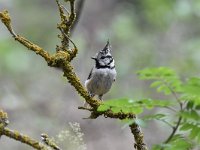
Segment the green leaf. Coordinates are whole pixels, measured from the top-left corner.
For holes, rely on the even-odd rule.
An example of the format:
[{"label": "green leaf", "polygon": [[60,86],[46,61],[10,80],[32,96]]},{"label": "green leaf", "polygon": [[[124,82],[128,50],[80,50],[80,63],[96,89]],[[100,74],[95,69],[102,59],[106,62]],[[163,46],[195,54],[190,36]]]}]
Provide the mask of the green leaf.
[{"label": "green leaf", "polygon": [[156,144],[158,145],[154,145],[152,148],[152,150],[159,150],[169,148],[171,148],[171,144]]},{"label": "green leaf", "polygon": [[114,99],[105,101],[99,106],[98,111],[105,111],[109,109],[113,111],[114,112],[120,112],[131,113],[138,114],[142,113],[144,108],[149,109],[151,109],[155,107],[164,107],[169,106],[173,104],[171,101],[165,100],[156,100],[146,99],[136,100],[125,98],[121,98],[123,99]]},{"label": "green leaf", "polygon": [[184,92],[183,90],[183,92],[187,94],[193,95],[200,96],[199,90],[200,92],[200,87],[198,87],[191,85],[186,85],[184,86],[183,87]]},{"label": "green leaf", "polygon": [[182,95],[181,100],[183,101],[187,101],[188,103],[187,102],[187,107],[185,108],[193,110],[191,109],[194,109],[199,110],[200,106],[199,108],[200,104],[200,78],[194,77],[192,78],[191,78],[187,81],[188,82],[184,84],[182,90],[183,88],[184,95]]},{"label": "green leaf", "polygon": [[198,105],[196,105],[195,108],[196,110],[200,110],[200,104]]},{"label": "green leaf", "polygon": [[163,107],[170,106],[174,105],[175,103],[175,102],[168,100],[152,100],[152,104],[155,106]]},{"label": "green leaf", "polygon": [[192,111],[184,111],[181,113],[183,117],[188,118],[192,118],[196,120],[200,120],[200,116],[198,114],[195,110],[190,110]]},{"label": "green leaf", "polygon": [[164,84],[160,81],[156,81],[154,82],[149,86],[154,88],[155,87],[161,86],[159,85]]},{"label": "green leaf", "polygon": [[192,144],[188,142],[184,139],[180,139],[180,138],[176,140],[171,143],[171,145],[172,145],[170,149],[167,150],[173,150],[171,149],[176,150],[187,150],[191,148],[192,146]]},{"label": "green leaf", "polygon": [[111,107],[109,105],[105,105],[103,104],[98,107],[98,111],[105,111],[109,109]]},{"label": "green leaf", "polygon": [[162,79],[166,78],[177,77],[176,73],[171,69],[166,67],[161,67],[157,68],[148,68],[138,71],[137,74],[139,75],[140,79],[147,80],[151,79],[155,79],[162,78]]},{"label": "green leaf", "polygon": [[200,132],[200,123],[199,122],[195,124],[193,123],[189,123],[183,122],[185,123],[182,123],[180,130],[183,131],[189,131],[189,137],[190,139],[199,141],[199,138],[200,134],[199,136]]},{"label": "green leaf", "polygon": [[124,98],[122,99],[116,99],[104,101],[103,104],[100,105],[98,109],[98,111],[105,111],[109,109],[110,109],[114,112],[116,113],[119,112],[131,113],[138,114],[143,112],[143,108],[142,105],[138,105],[138,104],[135,100]]},{"label": "green leaf", "polygon": [[197,136],[197,143],[200,143],[200,131]]},{"label": "green leaf", "polygon": [[153,119],[158,120],[165,118],[167,116],[164,114],[155,114],[151,115],[147,115],[143,117],[143,119],[148,120],[155,120]]},{"label": "green leaf", "polygon": [[183,131],[191,130],[193,126],[192,125],[188,123],[184,123],[181,127],[180,130]]},{"label": "green leaf", "polygon": [[187,150],[192,148],[192,143],[191,143],[187,140],[180,134],[176,134],[178,135],[175,135],[169,143],[170,145],[170,147],[168,147],[164,150]]},{"label": "green leaf", "polygon": [[184,94],[181,98],[182,101],[187,101],[193,103],[193,107],[195,107],[199,105],[200,105],[200,96],[190,94],[186,93],[184,93]]},{"label": "green leaf", "polygon": [[157,91],[159,92],[163,92],[167,95],[172,94],[172,91],[177,92],[181,92],[182,90],[182,83],[181,81],[175,72],[175,71],[169,68],[165,67],[161,67],[157,68],[147,68],[143,70],[139,71],[138,72],[139,78],[143,80],[156,80],[149,86],[153,87],[157,87]]},{"label": "green leaf", "polygon": [[167,95],[171,94],[171,90],[165,85],[164,84],[160,86],[157,88],[158,93],[159,92],[164,92],[165,95]]},{"label": "green leaf", "polygon": [[192,101],[188,101],[187,105],[186,106],[187,110],[192,109],[194,106],[194,102]]},{"label": "green leaf", "polygon": [[193,126],[193,127],[189,135],[189,136],[191,139],[195,139],[199,133],[200,132],[200,128],[197,126]]}]

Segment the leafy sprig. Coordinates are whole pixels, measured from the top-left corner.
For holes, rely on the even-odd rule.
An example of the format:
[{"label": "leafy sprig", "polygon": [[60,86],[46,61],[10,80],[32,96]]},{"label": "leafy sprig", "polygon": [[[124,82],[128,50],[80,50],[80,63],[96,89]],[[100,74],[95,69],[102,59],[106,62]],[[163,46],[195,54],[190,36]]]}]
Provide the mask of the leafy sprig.
[{"label": "leafy sprig", "polygon": [[[146,115],[141,118],[136,118],[132,120],[125,120],[125,127],[134,122],[141,126],[145,126],[146,121],[156,120],[164,123],[168,125],[172,130],[172,131],[163,143],[159,144],[153,146],[153,150],[186,150],[191,149],[196,146],[200,146],[200,128],[200,78],[196,77],[189,78],[186,82],[183,82],[174,70],[164,67],[157,68],[147,68],[138,72],[138,75],[141,80],[151,80],[152,82],[149,87],[156,88],[157,92],[161,92],[165,95],[171,95],[171,97],[167,99],[163,99],[157,100],[149,98],[145,98],[138,100],[128,98],[114,99],[103,102],[98,109],[98,111],[102,111],[111,110],[116,113],[119,112],[134,113],[138,115],[142,113],[146,109],[153,109],[159,107],[161,111],[155,114],[150,114]],[[174,117],[173,121],[170,117],[172,115],[167,115],[162,112],[163,108],[167,108],[172,111]],[[178,104],[181,107],[177,107]]]}]

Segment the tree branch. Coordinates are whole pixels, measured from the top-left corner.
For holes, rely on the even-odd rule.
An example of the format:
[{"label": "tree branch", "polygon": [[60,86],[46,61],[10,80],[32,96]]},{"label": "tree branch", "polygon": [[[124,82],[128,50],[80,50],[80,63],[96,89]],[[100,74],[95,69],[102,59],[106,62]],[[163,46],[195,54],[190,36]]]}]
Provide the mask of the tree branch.
[{"label": "tree branch", "polygon": [[49,150],[47,146],[46,146],[40,142],[26,135],[19,133],[20,132],[16,130],[12,130],[6,127],[8,124],[8,118],[7,113],[6,113],[2,110],[0,110],[0,138],[3,134],[4,135],[8,137],[16,140],[26,144],[38,150]]},{"label": "tree branch", "polygon": [[[7,11],[0,12],[0,18],[3,23],[7,28],[16,40],[29,49],[33,51],[37,54],[38,54],[44,58],[50,67],[54,67],[61,68],[63,71],[64,75],[68,80],[68,81],[76,90],[86,101],[86,102],[93,108],[89,110],[92,116],[88,117],[93,119],[98,117],[102,115],[107,118],[126,119],[134,119],[136,114],[120,112],[116,113],[110,110],[104,111],[101,112],[97,110],[101,103],[100,101],[95,99],[91,97],[90,96],[87,91],[81,83],[78,77],[74,71],[72,65],[70,64],[71,60],[75,57],[78,51],[77,47],[75,45],[72,40],[70,40],[70,30],[74,22],[76,16],[74,7],[75,8],[74,4],[75,0],[65,0],[65,1],[70,3],[71,12],[67,14],[64,14],[63,8],[61,4],[60,6],[59,0],[56,0],[59,10],[60,14],[61,22],[62,23],[58,24],[58,28],[61,32],[60,39],[61,37],[61,46],[57,46],[55,54],[51,55],[46,51],[42,48],[35,44],[20,36],[15,34],[12,28],[11,24],[11,20],[9,15]],[[135,140],[135,148],[138,150],[147,150],[147,148],[144,142],[143,138],[143,134],[141,130],[137,124],[133,122],[130,126],[131,131],[134,136]],[[3,130],[4,135],[9,136],[15,139],[21,141],[19,140],[23,139],[22,141],[27,144],[31,145],[30,142],[26,143],[26,139],[23,138],[24,136],[20,134],[15,135],[13,131],[7,130]],[[70,42],[74,45],[74,49],[69,49],[69,42]],[[32,145],[38,145],[40,146],[40,143],[36,143]],[[31,143],[35,143],[34,139]]]},{"label": "tree branch", "polygon": [[61,40],[61,44],[62,44],[59,48],[59,45],[57,50],[61,50],[71,52],[67,49],[69,49],[69,39],[64,37],[67,37],[63,34],[66,34],[68,38],[69,36],[70,38],[70,31],[73,24],[76,16],[74,2],[75,4],[75,0],[65,0],[65,1],[70,3],[71,12],[69,14],[68,10],[66,15],[65,12],[63,9],[65,9],[66,10],[64,6],[60,4],[59,0],[56,0],[57,5],[58,5],[61,21],[57,26],[57,28],[61,31],[61,35],[59,36]]},{"label": "tree branch", "polygon": [[137,125],[139,124],[133,123],[132,124],[128,126],[130,127],[132,133],[134,136],[135,142],[137,143],[134,144],[134,148],[138,150],[147,150],[147,147],[145,143],[144,142],[144,136],[142,132],[140,127]]},{"label": "tree branch", "polygon": [[178,121],[176,125],[173,129],[172,133],[170,135],[164,143],[166,144],[167,143],[172,139],[176,132],[181,122],[182,118],[183,117],[179,117]]},{"label": "tree branch", "polygon": [[61,150],[60,146],[59,148],[58,146],[52,138],[48,138],[50,137],[46,134],[45,133],[41,134],[41,138],[44,143],[48,146],[52,148],[54,149],[52,150]]},{"label": "tree branch", "polygon": [[78,22],[80,19],[81,14],[84,6],[85,0],[79,0],[77,4],[76,11],[77,9],[76,14],[76,18],[74,22],[72,27],[71,28],[71,33],[73,33],[78,23]]},{"label": "tree branch", "polygon": [[7,28],[13,36],[15,40],[16,40],[26,47],[30,50],[34,51],[37,54],[43,57],[47,62],[48,63],[50,62],[51,58],[49,53],[42,48],[35,44],[29,41],[25,38],[21,36],[16,34],[13,29],[11,25],[11,19],[9,14],[7,10],[2,11],[4,12],[0,12],[0,18],[3,23]]}]

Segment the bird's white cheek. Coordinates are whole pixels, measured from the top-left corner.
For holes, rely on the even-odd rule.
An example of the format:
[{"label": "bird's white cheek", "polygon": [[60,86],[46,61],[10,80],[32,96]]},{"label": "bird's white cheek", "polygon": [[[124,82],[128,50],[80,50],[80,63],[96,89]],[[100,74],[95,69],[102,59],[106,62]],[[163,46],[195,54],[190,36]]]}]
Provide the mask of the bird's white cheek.
[{"label": "bird's white cheek", "polygon": [[114,67],[115,63],[114,65],[114,59],[113,62],[109,65],[112,67]]}]

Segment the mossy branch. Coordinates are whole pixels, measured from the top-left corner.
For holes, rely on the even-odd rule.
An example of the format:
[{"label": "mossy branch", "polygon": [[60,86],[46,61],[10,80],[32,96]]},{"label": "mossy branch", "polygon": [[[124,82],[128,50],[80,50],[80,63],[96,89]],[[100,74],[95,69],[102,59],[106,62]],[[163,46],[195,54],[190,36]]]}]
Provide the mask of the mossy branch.
[{"label": "mossy branch", "polygon": [[60,146],[59,148],[58,146],[52,138],[48,138],[50,137],[46,134],[45,133],[41,134],[42,141],[48,146],[52,148],[54,150],[61,150]]},{"label": "mossy branch", "polygon": [[[70,62],[75,58],[78,51],[77,47],[74,43],[70,38],[70,30],[73,25],[76,16],[75,11],[75,5],[74,7],[75,0],[64,0],[70,3],[70,13],[64,6],[59,3],[59,0],[56,0],[59,9],[61,21],[57,26],[61,33],[62,34],[58,36],[61,40],[61,46],[57,46],[55,54],[51,55],[45,50],[37,45],[32,43],[23,37],[16,34],[13,29],[11,25],[11,19],[7,10],[0,12],[0,18],[3,23],[7,28],[13,36],[15,40],[16,40],[29,49],[33,51],[43,57],[46,61],[50,67],[55,67],[63,69],[64,76],[68,79],[68,81],[76,90],[86,101],[91,107],[91,110],[83,107],[79,107],[79,109],[85,109],[91,111],[90,119],[94,119],[102,115],[107,118],[126,119],[133,119],[136,117],[135,114],[129,113],[120,112],[115,114],[112,110],[100,111],[97,110],[101,103],[101,102],[91,97],[90,96],[84,87],[81,83],[78,77],[74,71],[72,66]],[[138,150],[147,150],[146,146],[143,139],[143,134],[141,130],[137,124],[135,123],[130,125],[131,132],[133,133],[136,142],[134,147]],[[20,141],[24,138],[15,138],[19,136],[12,136],[13,132],[4,127],[2,131],[0,127],[0,133]],[[73,49],[69,49],[69,42],[71,42],[74,47]],[[30,145],[30,142],[26,143],[26,140],[22,140],[23,142]],[[42,146],[38,142],[36,145]],[[19,137],[24,137],[20,134],[16,134],[21,136]],[[33,143],[36,141],[32,141]]]},{"label": "mossy branch", "polygon": [[130,124],[132,125],[129,125],[130,128],[132,133],[134,136],[135,141],[134,148],[138,150],[147,150],[148,149],[145,143],[144,142],[144,136],[141,130],[141,129],[138,124],[134,123]]},{"label": "mossy branch", "polygon": [[7,28],[10,33],[12,34],[15,39],[16,40],[29,49],[35,52],[35,53],[40,55],[41,56],[48,62],[51,60],[50,55],[49,53],[42,48],[35,44],[31,42],[25,38],[21,36],[16,34],[13,29],[11,25],[11,19],[9,14],[7,10],[2,11],[4,12],[0,12],[0,18],[1,20]]},{"label": "mossy branch", "polygon": [[40,142],[32,138],[31,137],[20,133],[16,130],[12,130],[6,127],[8,124],[8,118],[7,113],[2,110],[0,110],[0,138],[3,135],[16,140],[26,144],[34,148],[34,149],[41,150],[49,150],[47,146]]}]

